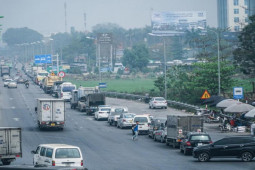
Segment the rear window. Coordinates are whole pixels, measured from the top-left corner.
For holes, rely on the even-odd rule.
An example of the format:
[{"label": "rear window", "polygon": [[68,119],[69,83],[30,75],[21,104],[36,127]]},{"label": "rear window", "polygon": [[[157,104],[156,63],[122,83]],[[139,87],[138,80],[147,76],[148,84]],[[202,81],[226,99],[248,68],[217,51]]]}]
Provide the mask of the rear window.
[{"label": "rear window", "polygon": [[63,86],[62,89],[63,92],[72,92],[70,91],[75,90],[75,86]]},{"label": "rear window", "polygon": [[205,135],[195,135],[191,136],[191,139],[189,140],[194,141],[209,141],[210,140],[209,136]]},{"label": "rear window", "polygon": [[104,111],[110,112],[111,109],[102,108],[99,110]]},{"label": "rear window", "polygon": [[81,157],[80,154],[79,150],[76,148],[60,148],[62,149],[57,149],[55,154],[55,158],[79,158]]},{"label": "rear window", "polygon": [[148,122],[148,118],[146,117],[135,117],[134,122],[135,122],[139,121],[139,123],[146,122]]},{"label": "rear window", "polygon": [[132,114],[126,114],[125,113],[124,118],[133,118],[135,116]]},{"label": "rear window", "polygon": [[165,101],[165,99],[163,98],[155,98],[156,101]]}]

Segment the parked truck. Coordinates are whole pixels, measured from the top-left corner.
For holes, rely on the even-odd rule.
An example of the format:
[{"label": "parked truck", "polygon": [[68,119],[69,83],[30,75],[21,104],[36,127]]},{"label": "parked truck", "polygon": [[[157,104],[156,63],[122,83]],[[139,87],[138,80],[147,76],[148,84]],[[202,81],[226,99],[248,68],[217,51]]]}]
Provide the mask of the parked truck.
[{"label": "parked truck", "polygon": [[54,82],[58,81],[62,81],[62,78],[58,76],[47,76],[49,77],[45,77],[43,83],[43,85],[42,86],[45,93],[48,94],[51,92],[52,87],[54,84]]},{"label": "parked truck", "polygon": [[95,87],[80,87],[78,90],[78,108],[81,112],[84,111],[89,115],[90,115],[96,111],[99,105],[104,105],[105,103],[105,95],[99,92],[99,88],[97,86]]},{"label": "parked truck", "polygon": [[71,95],[72,96],[70,100],[71,109],[76,109],[76,108],[78,104],[78,90],[72,90]]},{"label": "parked truck", "polygon": [[11,127],[0,127],[0,160],[1,160],[3,165],[8,165],[18,157],[22,157],[22,151],[21,128]]},{"label": "parked truck", "polygon": [[3,77],[5,75],[9,75],[10,77],[10,67],[8,66],[1,66],[1,77]]},{"label": "parked truck", "polygon": [[39,129],[46,128],[57,128],[63,130],[65,123],[65,104],[64,100],[60,99],[43,98],[39,98],[38,100],[37,98],[37,106],[35,109],[36,113],[37,111],[38,119],[38,125]]},{"label": "parked truck", "polygon": [[174,148],[180,146],[181,141],[183,140],[188,132],[203,132],[203,117],[201,116],[190,115],[184,114],[186,115],[168,115],[167,118],[167,133],[166,144],[168,145],[172,145],[173,147]]}]

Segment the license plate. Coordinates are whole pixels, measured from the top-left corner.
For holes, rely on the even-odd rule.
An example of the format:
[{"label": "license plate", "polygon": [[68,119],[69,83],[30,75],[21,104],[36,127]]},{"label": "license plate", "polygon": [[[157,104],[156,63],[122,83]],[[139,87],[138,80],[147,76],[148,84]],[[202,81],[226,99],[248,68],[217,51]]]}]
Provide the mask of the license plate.
[{"label": "license plate", "polygon": [[198,143],[197,146],[202,146],[203,144],[202,143]]},{"label": "license plate", "polygon": [[51,123],[51,126],[55,126],[55,123]]}]

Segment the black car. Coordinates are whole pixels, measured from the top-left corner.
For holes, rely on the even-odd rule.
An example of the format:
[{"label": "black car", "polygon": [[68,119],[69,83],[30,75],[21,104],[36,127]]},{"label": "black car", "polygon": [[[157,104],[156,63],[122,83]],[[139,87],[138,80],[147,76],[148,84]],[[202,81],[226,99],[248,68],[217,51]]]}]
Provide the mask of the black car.
[{"label": "black car", "polygon": [[189,132],[186,137],[180,144],[180,151],[184,153],[184,155],[186,155],[190,153],[191,154],[193,150],[193,148],[198,147],[196,146],[206,145],[212,143],[212,141],[210,135],[206,133],[202,132]]},{"label": "black car", "polygon": [[217,141],[209,145],[201,146],[197,147],[193,149],[193,156],[194,158],[198,158],[198,161],[204,162],[209,160],[214,157],[233,157],[240,158],[245,162],[252,161],[255,155],[255,137],[251,136],[237,136],[235,137],[227,137]]}]

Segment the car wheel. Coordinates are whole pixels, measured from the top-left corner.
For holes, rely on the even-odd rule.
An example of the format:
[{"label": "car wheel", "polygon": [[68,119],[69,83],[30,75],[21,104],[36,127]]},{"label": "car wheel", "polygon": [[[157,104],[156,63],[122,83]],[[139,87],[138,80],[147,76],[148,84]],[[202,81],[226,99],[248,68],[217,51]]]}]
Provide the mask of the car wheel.
[{"label": "car wheel", "polygon": [[199,153],[198,157],[198,161],[202,162],[206,162],[210,160],[210,157],[208,153],[206,152],[201,152],[203,153]]},{"label": "car wheel", "polygon": [[149,104],[149,109],[151,109],[151,106]]},{"label": "car wheel", "polygon": [[164,143],[164,139],[161,135],[160,142],[163,143]]},{"label": "car wheel", "polygon": [[183,153],[184,151],[181,146],[180,144],[180,152]]},{"label": "car wheel", "polygon": [[241,156],[242,160],[242,161],[246,162],[250,162],[253,158],[253,157],[252,153],[248,152],[243,152]]},{"label": "car wheel", "polygon": [[109,124],[112,126],[112,122],[111,120]]},{"label": "car wheel", "polygon": [[183,149],[184,155],[188,155],[188,152],[185,148]]},{"label": "car wheel", "polygon": [[155,134],[154,136],[154,141],[157,141]]},{"label": "car wheel", "polygon": [[167,107],[164,108],[167,109]]}]

